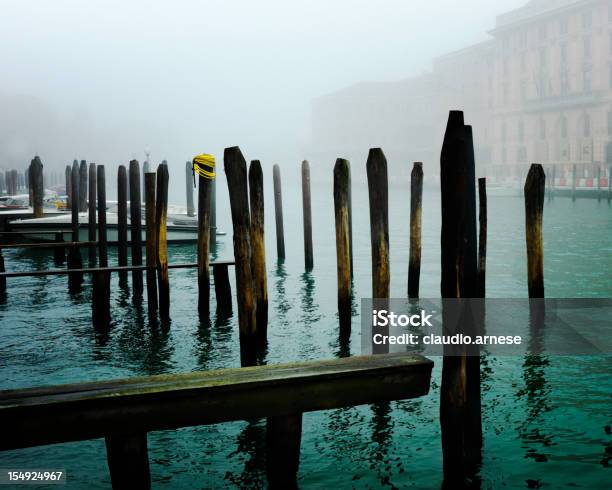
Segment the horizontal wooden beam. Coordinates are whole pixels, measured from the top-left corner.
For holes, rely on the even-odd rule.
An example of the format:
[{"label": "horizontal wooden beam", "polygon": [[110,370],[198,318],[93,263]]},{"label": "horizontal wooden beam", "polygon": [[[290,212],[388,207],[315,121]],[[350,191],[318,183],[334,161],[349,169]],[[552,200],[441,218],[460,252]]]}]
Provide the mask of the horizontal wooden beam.
[{"label": "horizontal wooden beam", "polygon": [[97,245],[98,242],[94,241],[82,241],[80,242],[39,242],[31,243],[9,244],[4,244],[0,245],[0,249],[32,248],[55,248],[78,247],[83,247],[93,245]]},{"label": "horizontal wooden beam", "polygon": [[9,235],[54,235],[59,233],[62,234],[68,234],[73,233],[71,229],[66,228],[64,229],[53,230],[37,231],[26,231],[28,230],[20,231],[0,231],[0,236]]},{"label": "horizontal wooden beam", "polygon": [[290,415],[305,412],[417,397],[428,393],[433,362],[421,356],[401,353],[285,364],[155,376],[28,389],[0,391],[0,450],[4,450],[135,433],[263,417]]},{"label": "horizontal wooden beam", "polygon": [[[31,277],[42,276],[65,275],[76,273],[87,274],[92,274],[98,272],[116,272],[140,270],[156,269],[155,265],[131,265],[127,266],[121,266],[94,268],[64,269],[57,269],[34,271],[16,271],[0,273],[0,278]],[[169,264],[168,269],[177,269],[198,268],[198,263],[181,263],[177,264]],[[229,260],[227,261],[214,261],[209,264],[212,267],[224,265],[234,265],[235,261]]]}]

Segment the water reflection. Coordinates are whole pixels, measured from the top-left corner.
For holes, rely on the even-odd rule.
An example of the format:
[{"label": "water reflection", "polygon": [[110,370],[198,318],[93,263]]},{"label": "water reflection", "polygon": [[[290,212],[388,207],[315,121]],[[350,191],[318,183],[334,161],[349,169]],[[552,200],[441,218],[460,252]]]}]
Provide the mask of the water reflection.
[{"label": "water reflection", "polygon": [[266,424],[265,419],[249,420],[246,426],[240,432],[237,437],[237,448],[229,457],[237,456],[245,462],[241,474],[227,473],[225,478],[234,485],[240,488],[265,488],[267,481],[265,467],[266,441]]}]

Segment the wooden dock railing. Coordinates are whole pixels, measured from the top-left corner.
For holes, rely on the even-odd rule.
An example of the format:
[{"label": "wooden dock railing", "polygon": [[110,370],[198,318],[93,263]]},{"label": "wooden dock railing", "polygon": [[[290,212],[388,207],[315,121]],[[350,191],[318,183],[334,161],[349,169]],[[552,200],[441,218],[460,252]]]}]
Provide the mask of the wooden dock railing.
[{"label": "wooden dock railing", "polygon": [[[0,450],[5,450],[105,437],[109,467],[113,488],[150,488],[146,432],[262,417],[268,417],[268,431],[281,437],[267,437],[267,470],[270,486],[274,488],[295,488],[299,461],[301,414],[306,412],[418,397],[428,393],[433,362],[423,356],[396,354],[353,357],[330,360],[145,377],[27,389],[0,391]],[[297,420],[298,431],[287,430],[287,421]],[[294,446],[293,455],[281,449]]]}]

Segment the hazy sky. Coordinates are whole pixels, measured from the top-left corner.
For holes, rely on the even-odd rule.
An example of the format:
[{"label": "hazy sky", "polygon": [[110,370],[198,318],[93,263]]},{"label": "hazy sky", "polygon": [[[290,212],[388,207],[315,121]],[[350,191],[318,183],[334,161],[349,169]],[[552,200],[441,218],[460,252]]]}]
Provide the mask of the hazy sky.
[{"label": "hazy sky", "polygon": [[[23,148],[40,153],[50,164],[59,164],[76,157],[114,164],[135,157],[141,159],[146,145],[151,147],[153,160],[184,161],[198,151],[221,153],[224,146],[240,145],[249,158],[273,159],[307,146],[310,138],[310,105],[312,98],[361,80],[397,80],[429,70],[432,57],[486,39],[486,31],[494,26],[495,15],[523,5],[526,0],[463,0],[413,0],[357,1],[353,0],[175,1],[64,1],[0,0],[0,101],[17,94],[37,97],[49,105],[50,114],[43,128],[34,116],[20,130],[13,154]],[[10,127],[18,102],[9,108],[0,106],[0,129]],[[47,133],[55,137],[36,141],[36,151],[27,145],[28,132]]]}]

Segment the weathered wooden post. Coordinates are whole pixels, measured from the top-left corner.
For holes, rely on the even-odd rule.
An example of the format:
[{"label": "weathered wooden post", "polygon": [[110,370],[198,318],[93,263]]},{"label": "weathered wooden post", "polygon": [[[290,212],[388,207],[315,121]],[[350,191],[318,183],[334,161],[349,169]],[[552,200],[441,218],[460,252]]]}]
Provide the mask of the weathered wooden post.
[{"label": "weathered wooden post", "polygon": [[389,298],[390,271],[389,266],[389,244],[388,221],[388,194],[387,161],[381,148],[372,148],[369,152],[366,166],[368,182],[371,232],[372,262],[372,297],[382,299]]},{"label": "weathered wooden post", "polygon": [[351,325],[351,274],[349,228],[349,176],[349,164],[346,159],[337,158],[334,168],[334,201],[336,238],[338,305],[340,332],[345,335],[350,333]]},{"label": "weathered wooden post", "polygon": [[305,268],[307,271],[313,269],[313,252],[312,229],[311,193],[310,184],[310,166],[308,161],[304,160],[302,163],[302,192],[303,214],[304,236]]},{"label": "weathered wooden post", "polygon": [[105,441],[108,465],[111,478],[112,487],[116,489],[151,489],[147,441],[147,432],[137,432],[118,435],[106,436]]},{"label": "weathered wooden post", "polygon": [[157,295],[156,271],[150,267],[156,266],[156,195],[156,173],[148,172],[144,174],[145,215],[146,233],[146,265],[148,266],[146,274],[147,286],[147,299],[149,318],[155,317],[158,308]]},{"label": "weathered wooden post", "polygon": [[[95,328],[105,328],[109,326],[111,317],[110,314],[110,273],[107,271],[98,271],[93,273],[92,278],[92,319]],[[105,176],[105,169],[102,164],[96,167],[97,175],[96,181],[97,187],[98,234],[98,251],[99,267],[104,268],[108,267],[108,253],[106,219],[106,199]]]},{"label": "weathered wooden post", "polygon": [[35,218],[43,218],[43,199],[44,195],[43,176],[43,165],[39,157],[35,156],[30,165],[28,175],[31,185],[30,185],[32,200],[33,213]]},{"label": "weathered wooden post", "polygon": [[[120,165],[118,169],[117,192],[118,199],[117,218],[117,226],[118,240],[117,238],[118,262],[118,266],[127,266],[128,241],[127,234],[128,223],[127,216],[127,171],[125,165]],[[127,282],[127,271],[120,271],[119,276],[120,281],[124,286]]]},{"label": "weathered wooden post", "polygon": [[71,178],[72,172],[71,167],[70,165],[66,165],[65,174],[65,184],[67,199],[67,207],[71,209],[72,205],[72,176]]},{"label": "weathered wooden post", "polygon": [[350,275],[352,279],[354,272],[353,263],[353,242],[352,219],[352,189],[351,170],[351,166],[349,161],[347,161],[348,171],[348,218],[349,240],[349,249],[350,271]]},{"label": "weathered wooden post", "polygon": [[32,187],[31,183],[30,170],[31,164],[25,169],[24,174],[24,178],[26,190],[28,190],[29,206],[33,208],[33,198]]},{"label": "weathered wooden post", "polygon": [[[97,238],[96,233],[96,212],[97,190],[97,172],[95,163],[91,162],[89,165],[88,180],[88,240],[91,242],[95,242]],[[96,263],[96,244],[91,244],[88,249],[89,261],[89,266],[94,267]]]},{"label": "weathered wooden post", "polygon": [[87,175],[88,171],[87,164],[85,160],[81,160],[80,164],[79,173],[79,212],[87,212],[87,199],[88,181],[88,177]]},{"label": "weathered wooden post", "polygon": [[573,164],[572,169],[572,200],[575,201],[576,197],[576,187],[577,173],[577,169],[576,164]]},{"label": "weathered wooden post", "polygon": [[[130,203],[130,227],[131,249],[131,261],[132,265],[142,265],[142,245],[141,216],[141,195],[140,172],[138,160],[131,160],[129,166],[129,181]],[[143,276],[141,270],[132,270],[132,279],[133,293],[135,298],[140,297],[143,291]],[[166,193],[166,201],[167,199],[167,191]]]},{"label": "weathered wooden post", "polygon": [[528,290],[530,298],[544,298],[543,263],[543,246],[542,231],[543,209],[545,182],[545,175],[542,166],[538,164],[532,164],[527,177],[524,188],[525,198],[526,234],[526,239],[528,270]]},{"label": "weathered wooden post", "polygon": [[[198,176],[198,294],[198,310],[200,315],[207,317],[210,312],[210,272],[209,267],[210,245],[211,234],[210,233],[210,217],[211,185],[215,177],[215,160],[212,155],[202,154],[194,157],[192,165],[193,170]],[[191,175],[187,173],[188,178],[187,183],[189,188],[192,184]],[[193,202],[193,195],[191,198]]]},{"label": "weathered wooden post", "polygon": [[265,337],[267,329],[268,317],[268,303],[267,276],[265,254],[264,221],[264,199],[263,174],[261,165],[258,160],[253,160],[250,165],[248,173],[250,200],[251,226],[251,233],[252,269],[256,307],[256,319],[257,329],[260,336]]},{"label": "weathered wooden post", "polygon": [[[78,208],[79,202],[79,166],[75,159],[71,172],[71,187],[72,191],[71,198],[71,213],[72,235],[72,242],[77,243],[79,240],[79,212]],[[68,267],[71,269],[78,269],[82,267],[82,263],[79,246],[74,245],[69,248],[68,255]],[[81,280],[82,274],[71,273],[69,276],[70,282],[74,285]]]},{"label": "weathered wooden post", "polygon": [[478,178],[479,202],[479,229],[478,252],[477,286],[477,292],[476,297],[481,298],[485,298],[486,288],[486,259],[487,237],[487,205],[486,182],[486,178]]},{"label": "weathered wooden post", "polygon": [[273,167],[273,184],[274,192],[275,212],[276,230],[277,252],[278,259],[284,259],[285,257],[284,228],[283,223],[282,198],[280,168],[276,163]]},{"label": "weathered wooden post", "polygon": [[[65,259],[65,252],[64,248],[58,246],[58,247],[54,248],[54,265],[58,266],[64,263]],[[55,235],[55,243],[61,243],[64,241],[62,232],[56,232]]]},{"label": "weathered wooden post", "polygon": [[[441,298],[473,298],[476,293],[477,267],[475,173],[471,127],[464,124],[462,111],[450,111],[442,148],[440,173],[442,222],[441,241]],[[474,351],[470,357],[465,346],[461,346],[459,352],[445,353],[443,360],[440,411],[442,436],[444,483],[449,489],[454,485],[462,485],[468,473],[472,471],[480,457],[482,442],[480,419],[480,394],[479,357]],[[451,329],[447,309],[442,308],[444,329]],[[460,329],[451,333],[460,333]]]},{"label": "weathered wooden post", "polygon": [[232,306],[231,285],[229,281],[229,273],[227,264],[218,264],[213,266],[213,274],[215,289],[215,293],[217,309],[217,315],[223,317],[231,316],[232,310]]},{"label": "weathered wooden post", "polygon": [[185,168],[186,192],[187,216],[192,217],[195,215],[194,201],[193,190],[195,179],[194,179],[192,162],[188,161],[187,160]]},{"label": "weathered wooden post", "polygon": [[246,162],[238,146],[224,149],[224,165],[228,186],[233,226],[233,234],[238,312],[241,346],[248,350],[253,346],[253,341],[257,334],[255,297],[253,289],[253,278],[251,264],[250,218],[248,196]]},{"label": "weathered wooden post", "polygon": [[216,250],[216,229],[217,231],[216,222],[216,195],[217,179],[213,179],[211,183],[211,194],[210,217],[210,245],[212,250]]},{"label": "weathered wooden post", "polygon": [[419,290],[421,259],[422,203],[423,179],[423,168],[421,162],[415,162],[411,174],[411,189],[410,220],[410,234],[409,257],[408,280],[408,298],[419,298]]},{"label": "weathered wooden post", "polygon": [[168,271],[167,242],[167,231],[166,227],[167,223],[168,187],[169,177],[167,164],[163,163],[157,168],[156,212],[156,237],[157,241],[156,246],[156,260],[158,279],[159,303],[159,311],[160,317],[163,322],[168,322],[170,318],[169,314],[170,306],[170,295]]},{"label": "weathered wooden post", "polygon": [[269,488],[273,490],[282,490],[297,489],[297,475],[299,467],[302,424],[302,413],[283,416],[272,416],[267,418],[266,435],[266,469]]}]

